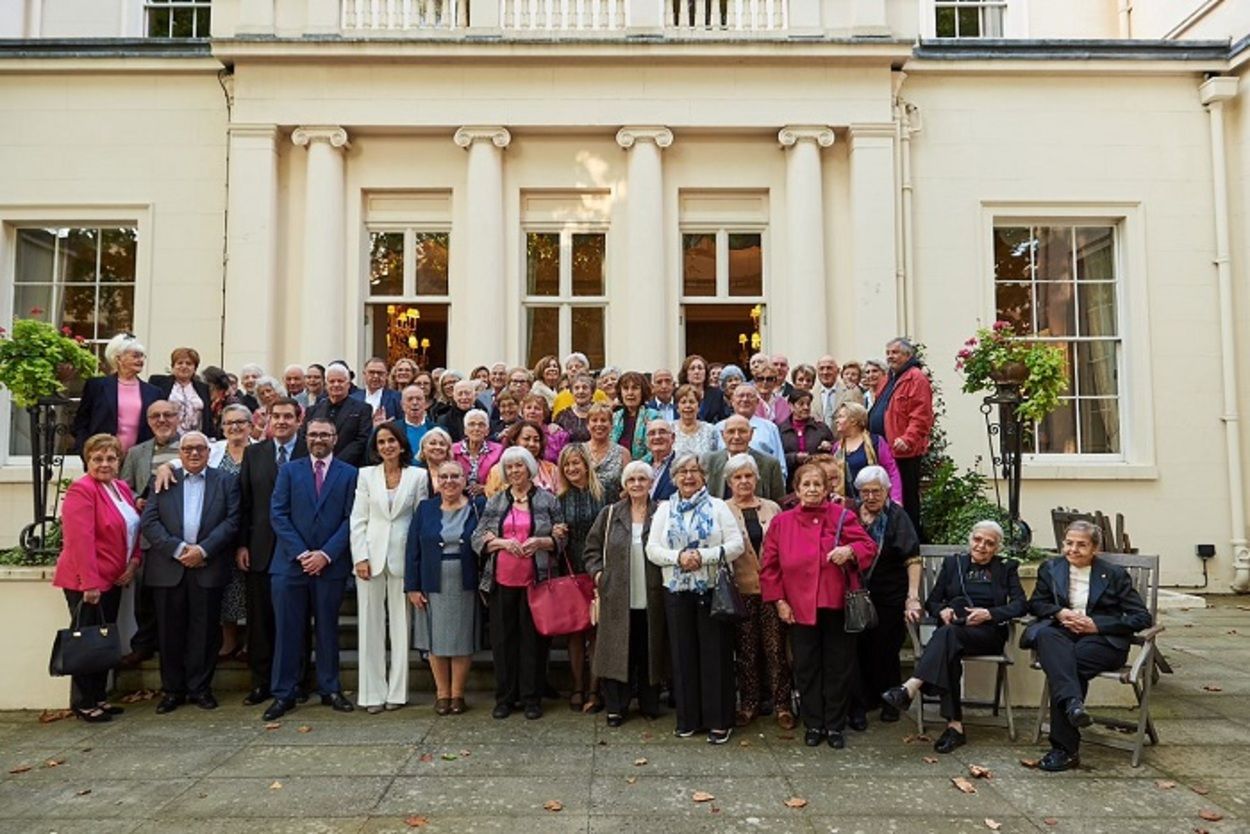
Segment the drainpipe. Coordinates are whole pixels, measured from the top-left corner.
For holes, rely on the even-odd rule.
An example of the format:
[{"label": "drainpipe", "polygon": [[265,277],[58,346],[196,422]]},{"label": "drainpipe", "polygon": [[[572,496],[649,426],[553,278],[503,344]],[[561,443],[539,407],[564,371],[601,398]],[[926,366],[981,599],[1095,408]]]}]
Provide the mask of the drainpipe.
[{"label": "drainpipe", "polygon": [[1224,103],[1238,96],[1238,80],[1235,76],[1211,77],[1200,86],[1200,97],[1209,114],[1216,251],[1215,263],[1219,297],[1223,414],[1228,471],[1231,531],[1230,540],[1235,572],[1232,588],[1236,593],[1250,593],[1250,549],[1247,545],[1243,472],[1240,446],[1237,383],[1237,361],[1230,254],[1229,211],[1227,181],[1228,176],[1224,128]]},{"label": "drainpipe", "polygon": [[1132,0],[1119,0],[1118,9],[1119,35],[1120,39],[1131,39],[1132,35],[1131,22]]},{"label": "drainpipe", "polygon": [[898,236],[900,293],[902,299],[904,332],[916,337],[916,292],[914,266],[914,238],[913,185],[911,171],[911,136],[920,131],[918,109],[901,97],[900,91],[907,74],[899,71],[894,77],[894,114],[898,132],[899,232]]}]

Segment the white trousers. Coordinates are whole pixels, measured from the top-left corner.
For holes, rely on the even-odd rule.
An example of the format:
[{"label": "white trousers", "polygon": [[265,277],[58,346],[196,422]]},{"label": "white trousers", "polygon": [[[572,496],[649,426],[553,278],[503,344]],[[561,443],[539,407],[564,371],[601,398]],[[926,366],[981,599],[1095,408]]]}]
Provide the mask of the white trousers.
[{"label": "white trousers", "polygon": [[[367,580],[355,579],[358,603],[359,705],[365,707],[382,705],[386,703],[406,704],[408,697],[409,648],[409,617],[403,577],[393,575],[388,569]],[[389,632],[391,649],[389,673],[387,667],[386,639]]]}]

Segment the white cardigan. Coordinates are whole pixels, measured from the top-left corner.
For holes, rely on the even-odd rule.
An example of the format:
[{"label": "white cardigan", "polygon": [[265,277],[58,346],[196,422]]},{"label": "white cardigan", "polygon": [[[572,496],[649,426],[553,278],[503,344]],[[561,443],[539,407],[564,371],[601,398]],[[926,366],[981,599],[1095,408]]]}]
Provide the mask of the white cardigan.
[{"label": "white cardigan", "polygon": [[678,557],[682,551],[668,547],[668,531],[671,511],[679,497],[675,494],[670,500],[660,502],[652,520],[646,551],[649,561],[661,567],[664,585],[670,589],[674,587],[674,580],[679,577],[684,580],[703,581],[710,587],[714,584],[723,549],[724,560],[732,562],[745,551],[744,539],[733,513],[722,499],[711,497],[714,523],[710,536],[703,546],[697,549],[702,561],[701,568],[692,572],[681,571],[678,565]]}]

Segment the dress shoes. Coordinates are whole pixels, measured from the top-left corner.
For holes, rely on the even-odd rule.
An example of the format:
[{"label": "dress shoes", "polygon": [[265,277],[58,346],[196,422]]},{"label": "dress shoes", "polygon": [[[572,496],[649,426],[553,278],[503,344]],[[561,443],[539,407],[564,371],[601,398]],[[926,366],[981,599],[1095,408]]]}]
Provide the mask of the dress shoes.
[{"label": "dress shoes", "polygon": [[1073,699],[1069,701],[1065,711],[1068,722],[1074,727],[1078,728],[1085,728],[1090,726],[1093,722],[1093,718],[1086,710],[1083,702],[1079,699]]},{"label": "dress shoes", "polygon": [[451,714],[456,715],[460,715],[466,712],[468,709],[467,703],[463,697],[456,697],[451,699]]},{"label": "dress shoes", "polygon": [[121,707],[112,705],[106,702],[102,702],[96,707],[106,714],[113,716],[124,714],[125,709]]},{"label": "dress shoes", "polygon": [[892,723],[900,721],[900,711],[892,705],[887,704],[882,707],[880,714],[880,720],[885,723]]},{"label": "dress shoes", "polygon": [[824,739],[825,735],[823,730],[819,729],[809,729],[805,731],[804,744],[808,747],[816,747],[820,745]]},{"label": "dress shoes", "polygon": [[271,705],[267,708],[262,717],[264,721],[269,722],[275,721],[296,708],[296,702],[292,700],[275,699]]},{"label": "dress shoes", "polygon": [[384,709],[383,705],[370,705],[365,708],[366,713],[370,715],[375,715],[383,713]]},{"label": "dress shoes", "polygon": [[434,711],[436,715],[441,716],[449,715],[451,711],[451,698],[437,698],[434,704]]},{"label": "dress shoes", "polygon": [[902,686],[897,686],[889,689],[882,693],[882,698],[888,706],[893,708],[900,713],[907,710],[911,706],[912,698],[907,689]]},{"label": "dress shoes", "polygon": [[540,719],[543,715],[543,710],[540,704],[534,703],[526,706],[524,712],[525,718],[529,720],[535,720]]},{"label": "dress shoes", "polygon": [[827,742],[829,747],[835,749],[844,749],[846,745],[845,737],[843,731],[831,730],[827,734]]},{"label": "dress shoes", "polygon": [[189,698],[190,702],[194,703],[202,709],[207,710],[213,710],[218,708],[218,702],[212,692],[206,692],[197,696],[192,696]]},{"label": "dress shoes", "polygon": [[295,692],[295,696],[294,700],[299,704],[305,704],[309,699],[309,694],[308,690],[301,686],[297,686]]},{"label": "dress shoes", "polygon": [[156,710],[156,714],[166,714],[172,712],[180,706],[186,703],[186,697],[182,695],[172,695],[166,694],[158,704]]},{"label": "dress shoes", "polygon": [[503,702],[497,704],[492,711],[492,717],[495,719],[500,720],[508,718],[511,714],[513,710],[511,703]]},{"label": "dress shoes", "polygon": [[624,715],[613,713],[609,713],[606,718],[606,723],[608,727],[617,728],[621,727],[624,722]]},{"label": "dress shoes", "polygon": [[112,721],[112,716],[108,713],[99,708],[83,709],[73,708],[74,714],[81,720],[88,723],[106,723]]},{"label": "dress shoes", "polygon": [[251,690],[241,703],[246,706],[256,706],[270,699],[271,695],[270,691],[266,688],[257,687]]},{"label": "dress shoes", "polygon": [[340,692],[325,694],[321,695],[321,704],[329,706],[334,710],[340,712],[352,712],[355,708],[353,704]]},{"label": "dress shoes", "polygon": [[941,754],[947,754],[951,753],[956,749],[966,744],[967,739],[965,734],[948,726],[934,744],[934,750]]},{"label": "dress shoes", "polygon": [[1060,772],[1079,767],[1080,762],[1079,756],[1057,748],[1053,748],[1040,760],[1039,769],[1049,772]]},{"label": "dress shoes", "polygon": [[867,731],[868,723],[866,714],[862,711],[857,710],[851,712],[847,722],[850,729],[859,732]]}]

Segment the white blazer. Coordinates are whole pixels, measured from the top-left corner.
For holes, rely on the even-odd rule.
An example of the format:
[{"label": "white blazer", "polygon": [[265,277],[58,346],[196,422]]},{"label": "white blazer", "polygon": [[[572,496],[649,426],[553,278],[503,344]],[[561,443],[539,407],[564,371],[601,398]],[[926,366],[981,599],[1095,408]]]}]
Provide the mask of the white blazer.
[{"label": "white blazer", "polygon": [[417,503],[427,497],[427,480],[424,471],[414,466],[404,467],[393,501],[389,499],[382,464],[360,468],[358,476],[356,493],[350,519],[350,536],[353,565],[367,560],[374,575],[380,574],[385,567],[394,576],[403,577],[409,526]]}]

